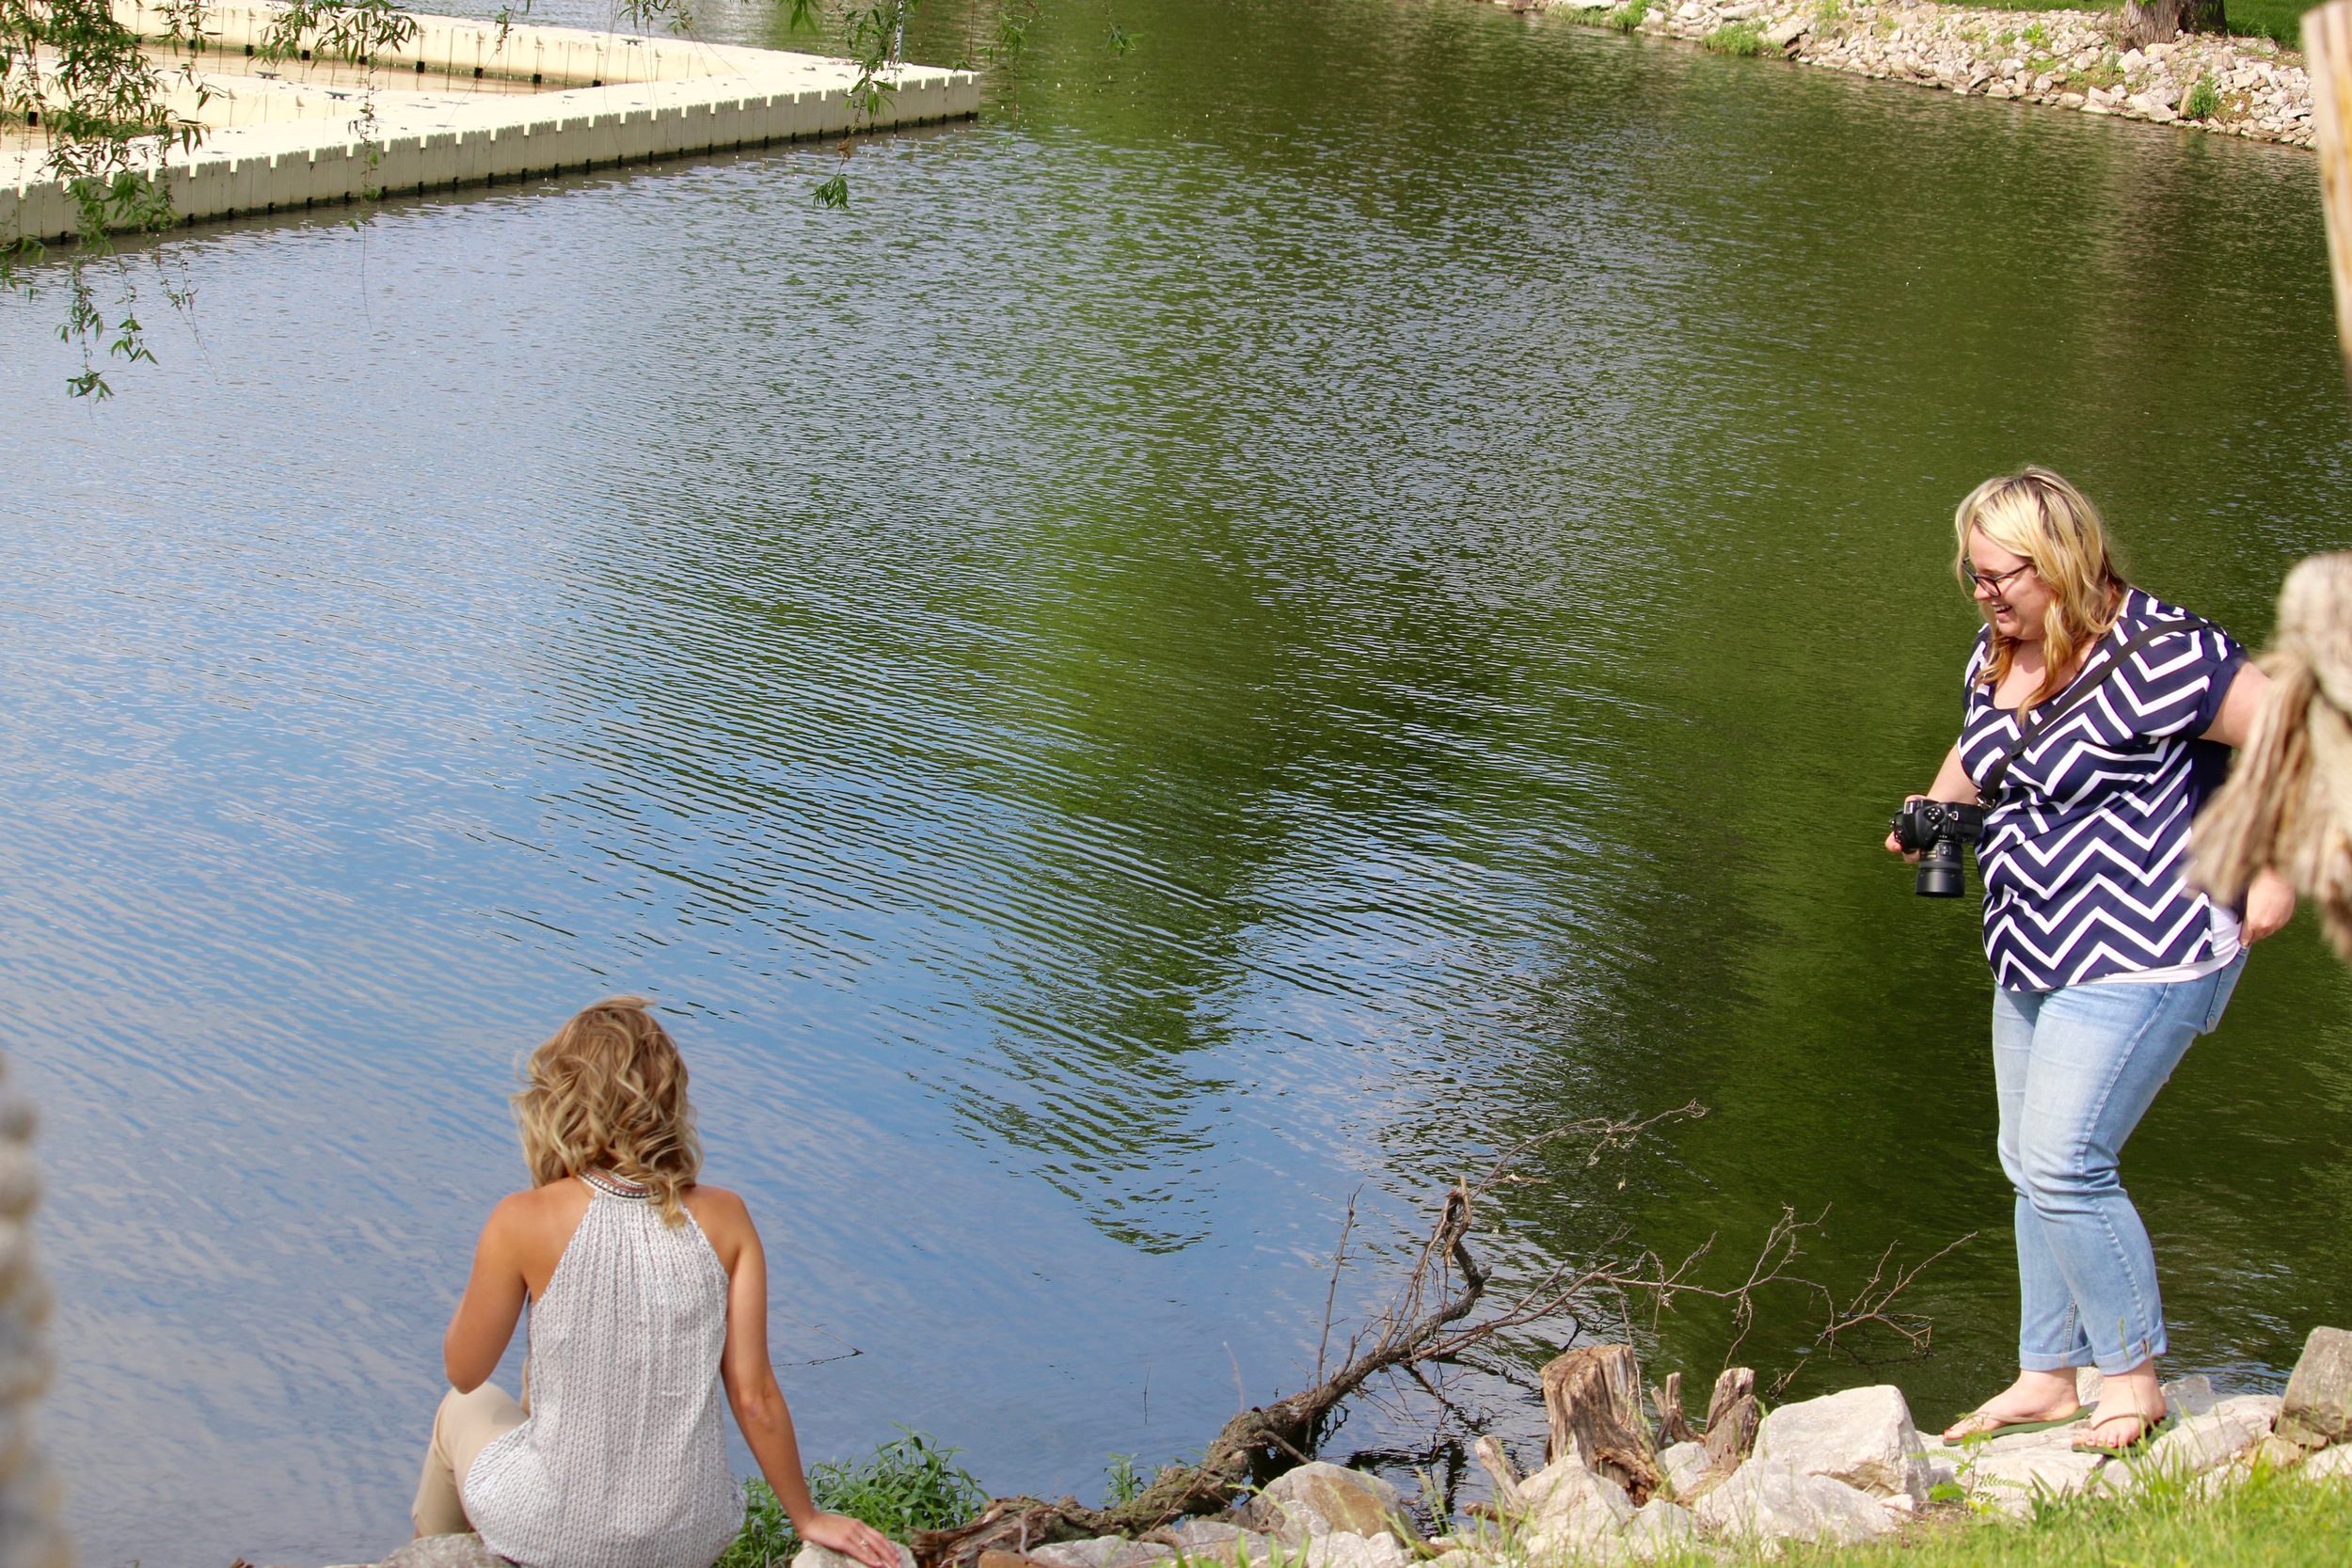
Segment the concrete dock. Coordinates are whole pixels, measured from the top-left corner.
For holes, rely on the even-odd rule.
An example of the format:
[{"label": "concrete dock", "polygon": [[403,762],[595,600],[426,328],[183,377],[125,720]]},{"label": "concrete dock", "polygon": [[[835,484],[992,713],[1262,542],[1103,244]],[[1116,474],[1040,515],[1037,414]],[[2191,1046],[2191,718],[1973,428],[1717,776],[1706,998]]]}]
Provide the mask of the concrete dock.
[{"label": "concrete dock", "polygon": [[[191,65],[204,89],[179,88],[174,109],[205,127],[194,152],[173,150],[154,164],[181,222],[340,203],[373,194],[414,193],[729,149],[968,118],[977,114],[979,90],[976,73],[904,65],[872,119],[862,118],[850,97],[856,68],[826,57],[694,41],[534,26],[418,15],[414,37],[367,62],[254,58],[279,8],[267,4],[205,6],[199,50],[164,62],[169,71]],[[37,131],[21,127],[0,149],[0,242],[69,238],[76,230],[75,207],[50,169]],[[165,53],[167,29],[161,8],[118,0],[117,14]]]}]

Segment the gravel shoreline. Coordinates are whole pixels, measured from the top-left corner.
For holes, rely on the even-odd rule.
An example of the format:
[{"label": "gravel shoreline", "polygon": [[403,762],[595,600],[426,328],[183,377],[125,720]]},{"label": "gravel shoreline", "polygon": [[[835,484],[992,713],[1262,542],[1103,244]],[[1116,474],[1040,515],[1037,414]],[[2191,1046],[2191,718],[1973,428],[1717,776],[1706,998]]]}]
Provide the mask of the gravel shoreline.
[{"label": "gravel shoreline", "polygon": [[2184,34],[2175,41],[2133,49],[2122,44],[2118,12],[1997,10],[1932,3],[1877,3],[1867,0],[1535,0],[1542,8],[1624,30],[1681,39],[1731,54],[1782,55],[1804,63],[1979,97],[2012,100],[2309,148],[2312,142],[2311,85],[2301,55],[2267,39]]}]

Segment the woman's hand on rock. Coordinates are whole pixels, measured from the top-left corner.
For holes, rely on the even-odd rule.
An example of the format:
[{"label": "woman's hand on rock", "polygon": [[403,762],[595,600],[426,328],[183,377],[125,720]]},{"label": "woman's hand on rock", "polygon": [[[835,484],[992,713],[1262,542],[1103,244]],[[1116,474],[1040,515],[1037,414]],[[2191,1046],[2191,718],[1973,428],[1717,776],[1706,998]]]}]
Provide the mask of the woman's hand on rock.
[{"label": "woman's hand on rock", "polygon": [[2248,885],[2243,926],[2243,940],[2249,944],[2265,940],[2284,927],[2294,914],[2296,899],[2292,885],[2275,870],[2265,868],[2254,877]]},{"label": "woman's hand on rock", "polygon": [[898,1547],[884,1535],[866,1523],[838,1513],[823,1513],[816,1515],[798,1530],[803,1540],[850,1556],[872,1568],[899,1568]]}]

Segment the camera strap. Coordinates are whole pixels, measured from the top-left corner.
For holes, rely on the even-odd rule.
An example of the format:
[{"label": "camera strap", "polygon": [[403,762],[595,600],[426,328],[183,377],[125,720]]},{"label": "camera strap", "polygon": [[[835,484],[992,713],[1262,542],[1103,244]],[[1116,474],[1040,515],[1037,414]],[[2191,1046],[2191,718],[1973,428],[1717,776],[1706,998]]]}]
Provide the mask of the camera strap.
[{"label": "camera strap", "polygon": [[2159,623],[2146,627],[2115,651],[2112,657],[2093,673],[2086,672],[2045,707],[2041,715],[2020,725],[2020,735],[1979,783],[1979,797],[1990,808],[2012,764],[2040,740],[2051,726],[2090,696],[2135,654],[2159,639],[2178,633],[2217,628],[2202,618],[2188,614],[2185,619]]}]

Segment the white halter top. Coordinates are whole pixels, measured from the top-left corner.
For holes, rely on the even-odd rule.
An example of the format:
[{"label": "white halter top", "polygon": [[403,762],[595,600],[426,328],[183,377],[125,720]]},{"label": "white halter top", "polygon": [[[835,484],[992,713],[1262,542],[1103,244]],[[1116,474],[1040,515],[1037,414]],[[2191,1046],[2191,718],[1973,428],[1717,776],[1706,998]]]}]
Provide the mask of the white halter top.
[{"label": "white halter top", "polygon": [[528,1418],[483,1448],[460,1486],[466,1513],[490,1551],[528,1568],[708,1568],[739,1531],[744,1498],[729,1468],[722,1419],[721,1359],[726,1333],[728,1277],[693,1217],[672,1228],[641,1190],[590,1172],[591,1202],[529,1321]]}]

